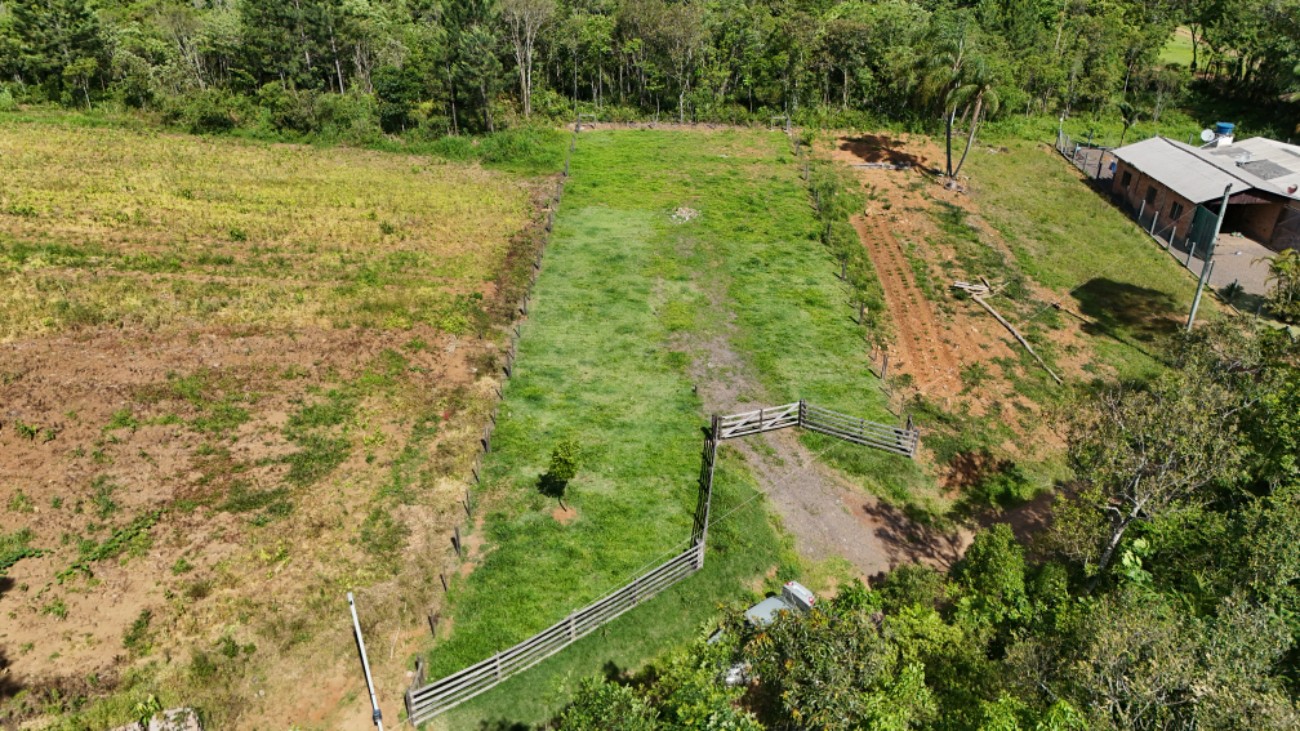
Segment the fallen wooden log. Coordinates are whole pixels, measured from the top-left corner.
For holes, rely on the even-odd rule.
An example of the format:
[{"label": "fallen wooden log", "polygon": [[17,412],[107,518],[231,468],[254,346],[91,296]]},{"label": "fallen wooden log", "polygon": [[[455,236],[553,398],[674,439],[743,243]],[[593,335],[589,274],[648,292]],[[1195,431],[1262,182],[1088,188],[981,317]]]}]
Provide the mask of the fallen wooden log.
[{"label": "fallen wooden log", "polygon": [[1024,337],[983,298],[992,290],[985,279],[985,284],[971,284],[963,282],[955,282],[953,287],[968,292],[974,300],[998,320],[1034,358],[1055,381],[1059,385],[1063,383],[1062,379],[1056,374],[1036,352]]}]

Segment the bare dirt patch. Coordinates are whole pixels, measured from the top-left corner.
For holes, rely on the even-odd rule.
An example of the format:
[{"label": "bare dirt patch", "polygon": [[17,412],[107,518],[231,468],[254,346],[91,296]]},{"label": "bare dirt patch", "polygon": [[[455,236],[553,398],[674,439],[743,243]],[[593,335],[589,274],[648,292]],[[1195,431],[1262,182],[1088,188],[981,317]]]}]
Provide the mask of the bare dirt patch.
[{"label": "bare dirt patch", "polygon": [[[1001,284],[998,271],[968,271],[954,248],[946,244],[935,215],[943,210],[963,212],[964,221],[978,236],[978,245],[994,250],[1011,262],[1015,258],[997,230],[984,221],[971,197],[941,185],[936,173],[943,163],[943,151],[937,142],[921,136],[860,134],[835,137],[821,144],[819,152],[852,169],[867,198],[864,213],[852,220],[880,278],[897,336],[890,347],[890,369],[910,376],[910,389],[951,412],[965,411],[976,417],[990,413],[1041,414],[1041,406],[1017,390],[1003,366],[1021,359],[1021,348],[1003,326],[975,304],[957,298],[949,288],[955,279],[976,282],[987,276],[995,287]],[[1060,355],[1056,363],[1063,375],[1081,377],[1087,359],[1076,329],[1064,328],[1046,333]],[[1041,418],[1021,418],[1026,433],[1021,443],[1006,445],[1011,455],[1035,452],[1033,445],[1060,446],[1059,438]],[[1029,279],[1022,282],[1031,298],[1051,303],[1060,297]],[[1015,323],[1014,313],[1006,300],[995,296],[989,301]],[[959,464],[945,480],[951,485],[964,481]],[[907,167],[899,170],[876,168],[865,163],[888,163]],[[971,154],[992,154],[995,150],[979,146]],[[1066,316],[1088,319],[1065,309]]]},{"label": "bare dirt patch", "polygon": [[[0,637],[8,662],[7,679],[25,689],[56,687],[65,675],[110,674],[144,658],[174,655],[186,662],[189,648],[215,648],[224,635],[261,658],[316,622],[304,595],[372,565],[357,532],[377,483],[384,481],[408,444],[408,430],[418,413],[438,413],[442,429],[423,448],[434,454],[458,450],[459,420],[473,421],[464,395],[475,377],[471,363],[482,345],[459,346],[448,336],[420,329],[397,333],[357,330],[241,334],[214,330],[181,333],[103,332],[0,344],[0,409],[0,533],[29,532],[31,545],[45,552],[10,567],[0,605],[7,618]],[[316,404],[331,403],[327,394],[362,379],[382,353],[400,353],[403,385],[390,392],[358,393],[351,421],[337,437],[348,454],[313,482],[295,478],[293,456],[303,449],[286,436],[286,425]],[[435,496],[402,508],[413,546],[434,542],[429,533],[447,534],[446,510]],[[157,515],[118,553],[87,561],[87,546],[103,546],[148,515]],[[401,347],[416,338],[426,345],[417,350]]]},{"label": "bare dirt patch", "polygon": [[[838,556],[850,562],[861,578],[871,579],[903,563],[922,561],[939,565],[952,557],[925,542],[964,546],[968,538],[925,535],[910,528],[910,520],[887,520],[888,512],[876,498],[865,493],[833,469],[818,462],[790,429],[727,441],[723,447],[740,453],[762,490],[781,517],[783,527],[793,535],[798,553],[817,562]],[[733,351],[725,334],[692,343],[684,346],[695,355],[690,371],[706,409],[713,413],[732,413],[766,406],[751,400],[763,392],[740,357]]]},{"label": "bare dirt patch", "polygon": [[[962,311],[968,308],[940,308],[918,283],[913,261],[939,256],[951,259],[951,252],[933,251],[928,243],[937,232],[930,211],[935,199],[966,206],[965,197],[934,184],[930,171],[943,153],[925,138],[865,134],[835,138],[824,151],[835,161],[850,167],[870,198],[862,214],[852,220],[878,274],[897,335],[891,351],[890,368],[909,375],[917,391],[950,407],[963,389],[960,370],[969,364],[1012,355],[996,323],[984,316]],[[945,276],[926,263],[934,289],[946,290]],[[909,170],[893,170],[863,167],[862,163],[908,164]],[[979,397],[968,399],[982,412]]]},{"label": "bare dirt patch", "polygon": [[577,510],[571,507],[565,507],[559,506],[551,511],[551,517],[561,524],[566,525],[571,523],[577,519],[579,514]]}]

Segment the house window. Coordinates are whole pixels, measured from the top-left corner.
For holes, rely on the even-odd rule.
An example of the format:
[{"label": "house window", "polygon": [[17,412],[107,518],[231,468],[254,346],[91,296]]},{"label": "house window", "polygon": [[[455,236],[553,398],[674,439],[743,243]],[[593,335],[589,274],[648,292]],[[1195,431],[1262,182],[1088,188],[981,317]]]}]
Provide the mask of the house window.
[{"label": "house window", "polygon": [[1184,210],[1182,204],[1178,202],[1174,202],[1171,207],[1170,213],[1171,219],[1176,220],[1180,218]]},{"label": "house window", "polygon": [[1145,199],[1146,205],[1154,205],[1157,193],[1157,189],[1153,186],[1149,186],[1146,193]]},{"label": "house window", "polygon": [[1132,178],[1132,174],[1130,170],[1125,170],[1122,176],[1121,184],[1124,188],[1128,188],[1130,186]]}]

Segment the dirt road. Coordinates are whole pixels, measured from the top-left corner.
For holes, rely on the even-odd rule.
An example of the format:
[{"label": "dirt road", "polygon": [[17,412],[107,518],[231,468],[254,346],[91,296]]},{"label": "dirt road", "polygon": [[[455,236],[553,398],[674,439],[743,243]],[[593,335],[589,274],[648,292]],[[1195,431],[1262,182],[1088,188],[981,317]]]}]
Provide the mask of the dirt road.
[{"label": "dirt road", "polygon": [[[799,554],[817,561],[839,556],[849,561],[863,578],[872,578],[899,565],[918,561],[945,568],[959,557],[970,539],[965,533],[948,536],[916,526],[899,511],[885,505],[826,466],[798,440],[797,430],[791,429],[726,441],[722,448],[735,450],[741,455],[774,509],[781,515],[784,528],[793,535]],[[691,371],[707,412],[725,414],[755,409],[765,405],[746,400],[739,395],[762,393],[724,334],[695,346],[696,356]]]}]

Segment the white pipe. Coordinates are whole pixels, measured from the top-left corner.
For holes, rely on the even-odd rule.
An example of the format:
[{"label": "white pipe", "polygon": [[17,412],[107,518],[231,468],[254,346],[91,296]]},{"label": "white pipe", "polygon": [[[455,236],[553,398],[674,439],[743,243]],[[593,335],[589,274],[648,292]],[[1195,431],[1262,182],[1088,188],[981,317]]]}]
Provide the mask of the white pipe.
[{"label": "white pipe", "polygon": [[382,715],[378,706],[364,642],[356,610],[353,594],[348,591],[347,598],[351,612],[355,635],[358,643],[364,672],[372,707],[372,719],[378,730],[383,731]]}]

